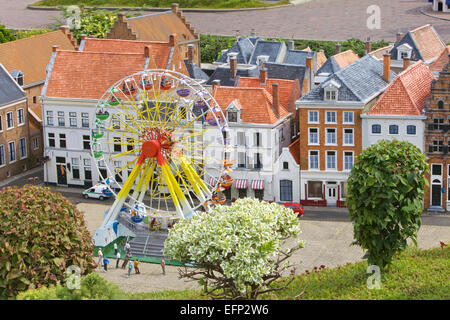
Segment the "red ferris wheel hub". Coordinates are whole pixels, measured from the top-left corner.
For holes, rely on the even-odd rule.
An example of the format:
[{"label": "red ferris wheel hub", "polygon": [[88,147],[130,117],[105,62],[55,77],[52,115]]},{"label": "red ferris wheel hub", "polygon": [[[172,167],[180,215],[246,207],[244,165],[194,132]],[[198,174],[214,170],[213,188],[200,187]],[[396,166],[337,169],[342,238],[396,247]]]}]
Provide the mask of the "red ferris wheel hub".
[{"label": "red ferris wheel hub", "polygon": [[154,140],[149,140],[144,142],[142,145],[142,150],[141,154],[145,157],[148,158],[152,158],[156,157],[159,152],[160,154],[161,148],[161,143],[157,140],[156,140],[152,139]]}]

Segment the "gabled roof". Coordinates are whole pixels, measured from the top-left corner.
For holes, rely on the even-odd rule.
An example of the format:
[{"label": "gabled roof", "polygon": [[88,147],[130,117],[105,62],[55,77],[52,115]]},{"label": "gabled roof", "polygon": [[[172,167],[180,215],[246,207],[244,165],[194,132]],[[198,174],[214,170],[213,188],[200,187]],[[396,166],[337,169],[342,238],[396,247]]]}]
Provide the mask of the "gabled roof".
[{"label": "gabled roof", "polygon": [[11,76],[3,65],[0,62],[0,106],[8,104],[16,101],[21,99],[25,99],[26,96],[25,93],[17,83]]},{"label": "gabled roof", "polygon": [[189,62],[189,60],[185,58],[184,62],[190,78],[192,78],[196,80],[205,80],[205,81],[209,80],[209,76],[195,63],[193,62]]},{"label": "gabled roof", "polygon": [[268,62],[278,62],[277,59],[279,59],[281,53],[286,50],[286,46],[284,42],[276,41],[259,40],[257,41],[250,60],[250,64],[255,65],[257,64],[257,56],[268,56]]},{"label": "gabled roof", "polygon": [[294,159],[297,164],[300,164],[300,138],[298,138],[292,142],[288,147],[290,152]]},{"label": "gabled roof", "polygon": [[447,47],[443,49],[440,55],[436,60],[430,67],[430,70],[437,73],[440,72],[449,61],[450,47],[450,45],[447,46]]},{"label": "gabled roof", "polygon": [[302,65],[305,66],[306,64],[306,58],[312,56],[313,60],[313,65],[316,66],[317,64],[317,56],[316,52],[310,51],[300,50],[296,50],[289,49],[286,53],[283,63],[288,64],[298,65]]},{"label": "gabled roof", "polygon": [[275,63],[265,63],[265,67],[267,68],[268,72],[268,77],[271,78],[280,79],[293,80],[298,79],[302,85],[306,70],[306,66]]},{"label": "gabled roof", "polygon": [[380,60],[383,59],[384,54],[390,53],[391,49],[395,46],[391,45],[389,45],[384,47],[383,47],[376,50],[370,52],[369,54],[374,57]]},{"label": "gabled roof", "polygon": [[388,86],[375,105],[369,110],[368,115],[421,115],[425,105],[426,99],[430,96],[431,88],[431,83],[434,78],[433,74],[423,62],[420,60],[402,72],[398,74],[394,81]]},{"label": "gabled roof", "polygon": [[259,72],[256,66],[251,68],[237,68],[236,75],[234,79],[231,78],[230,67],[224,66],[218,66],[214,71],[212,75],[211,75],[206,83],[207,85],[211,85],[214,80],[220,80],[220,84],[224,86],[236,86],[238,82],[240,76],[251,77],[259,77]]},{"label": "gabled roof", "polygon": [[223,63],[228,63],[228,53],[237,53],[237,64],[249,64],[251,55],[255,47],[254,43],[252,42],[250,38],[244,37],[240,37],[239,40],[234,43],[232,47],[222,54],[220,58],[216,62]]},{"label": "gabled roof", "polygon": [[358,55],[351,50],[347,50],[347,51],[342,52],[328,58],[327,60],[320,68],[317,72],[318,75],[322,73],[327,73],[332,74],[342,69],[356,61],[360,59]]},{"label": "gabled roof", "polygon": [[324,51],[320,50],[322,51],[317,52],[317,65],[316,70],[320,69],[324,63],[325,63],[327,59],[325,54]]},{"label": "gabled roof", "polygon": [[75,50],[74,44],[63,31],[59,30],[25,38],[0,44],[0,61],[9,72],[13,70],[20,70],[24,75],[24,85],[27,85],[46,80],[46,69],[52,55],[52,48],[55,44],[62,50]]},{"label": "gabled roof", "polygon": [[434,28],[429,24],[428,24],[407,32],[402,38],[394,47],[391,51],[391,58],[396,60],[398,56],[397,48],[405,44],[409,45],[412,49],[411,61],[416,61],[420,59],[426,62],[431,60],[435,58],[440,55],[445,46]]},{"label": "gabled roof", "polygon": [[[382,92],[386,88],[388,84],[384,79],[383,63],[368,55],[367,55],[357,61],[331,75],[328,79],[330,82],[331,80],[340,85],[338,92],[338,101],[350,101],[366,103],[373,99],[377,94]],[[325,81],[316,87],[297,101],[307,102],[310,101],[320,102],[324,102],[324,88],[328,81]],[[396,74],[391,71],[390,77],[391,81],[395,78]]]},{"label": "gabled roof", "polygon": [[241,105],[240,116],[241,121],[245,123],[264,124],[275,124],[281,119],[288,115],[288,113],[284,107],[285,106],[280,106],[281,113],[278,117],[273,108],[272,95],[263,88],[250,88],[228,87],[219,86],[214,88],[212,95],[220,106],[225,116],[226,112],[226,108],[233,102],[236,103],[236,100]]},{"label": "gabled roof", "polygon": [[107,53],[91,52],[69,51],[58,51],[52,56],[51,66],[47,80],[42,95],[48,97],[70,98],[93,99],[98,99],[117,81],[128,75],[144,70],[147,62],[143,54],[121,53]]}]

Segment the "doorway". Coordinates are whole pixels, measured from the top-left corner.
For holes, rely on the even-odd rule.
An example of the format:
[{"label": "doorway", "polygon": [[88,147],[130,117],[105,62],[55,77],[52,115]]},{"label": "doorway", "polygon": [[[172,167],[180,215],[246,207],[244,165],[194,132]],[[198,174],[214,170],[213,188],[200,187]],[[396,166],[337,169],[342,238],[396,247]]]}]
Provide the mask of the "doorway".
[{"label": "doorway", "polygon": [[431,205],[434,206],[441,207],[441,185],[439,184],[434,184],[432,185],[431,196]]},{"label": "doorway", "polygon": [[326,195],[327,205],[331,206],[335,206],[337,202],[337,184],[335,183],[328,183],[326,187]]},{"label": "doorway", "polygon": [[67,172],[66,165],[64,164],[57,164],[57,184],[60,185],[67,185]]}]

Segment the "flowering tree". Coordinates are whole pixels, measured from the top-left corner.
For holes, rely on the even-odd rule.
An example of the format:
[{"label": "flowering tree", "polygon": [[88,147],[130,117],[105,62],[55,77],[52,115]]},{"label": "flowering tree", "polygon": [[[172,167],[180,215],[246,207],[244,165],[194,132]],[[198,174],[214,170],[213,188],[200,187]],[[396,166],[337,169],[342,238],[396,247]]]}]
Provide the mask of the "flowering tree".
[{"label": "flowering tree", "polygon": [[[291,266],[287,260],[296,250],[304,246],[303,241],[291,248],[283,248],[282,246],[286,239],[298,236],[301,231],[296,214],[290,209],[277,204],[247,198],[237,200],[232,206],[218,206],[206,213],[201,213],[189,220],[184,220],[175,225],[170,231],[165,244],[164,254],[181,262],[185,267],[180,270],[180,277],[198,281],[203,287],[206,294],[213,298],[228,299],[256,299],[260,294],[282,289],[289,285],[293,278],[282,288],[270,288],[271,283],[282,276],[283,272]],[[186,264],[193,264],[196,269],[187,269]]]}]

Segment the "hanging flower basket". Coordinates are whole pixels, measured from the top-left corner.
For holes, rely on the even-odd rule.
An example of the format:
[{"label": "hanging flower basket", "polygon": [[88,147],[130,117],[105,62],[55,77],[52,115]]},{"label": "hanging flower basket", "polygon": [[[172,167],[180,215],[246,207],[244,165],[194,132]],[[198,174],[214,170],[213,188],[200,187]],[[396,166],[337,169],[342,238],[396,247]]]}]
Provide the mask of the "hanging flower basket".
[{"label": "hanging flower basket", "polygon": [[186,88],[182,88],[184,89],[180,89],[176,91],[177,93],[180,97],[185,97],[189,96],[190,92],[191,92],[190,89]]}]

